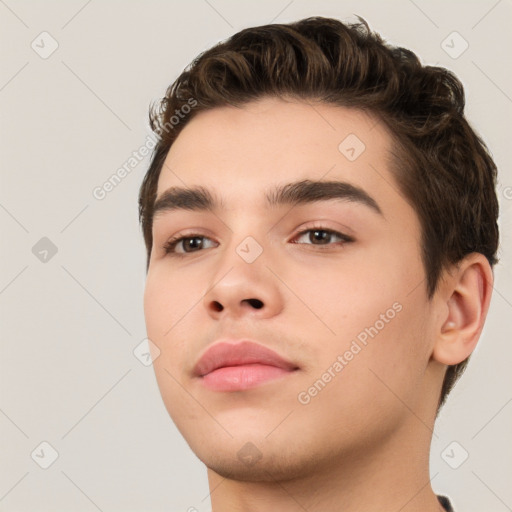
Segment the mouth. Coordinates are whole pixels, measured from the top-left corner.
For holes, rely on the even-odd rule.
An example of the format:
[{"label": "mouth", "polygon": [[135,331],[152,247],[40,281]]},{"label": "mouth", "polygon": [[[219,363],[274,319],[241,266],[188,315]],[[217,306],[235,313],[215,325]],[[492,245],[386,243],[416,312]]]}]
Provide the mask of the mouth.
[{"label": "mouth", "polygon": [[194,375],[199,378],[202,384],[207,388],[214,391],[241,391],[257,387],[265,383],[293,374],[299,367],[268,348],[256,343],[248,341],[235,342],[237,343],[222,342],[216,343],[207,350],[199,360],[194,368]]}]

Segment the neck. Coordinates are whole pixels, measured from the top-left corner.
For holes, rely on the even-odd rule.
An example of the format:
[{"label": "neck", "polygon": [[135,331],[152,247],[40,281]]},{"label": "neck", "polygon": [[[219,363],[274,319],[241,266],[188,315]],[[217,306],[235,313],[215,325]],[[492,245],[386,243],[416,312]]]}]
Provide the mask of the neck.
[{"label": "neck", "polygon": [[[416,424],[413,428],[409,425],[378,449],[349,455],[343,454],[323,463],[314,460],[297,478],[271,480],[271,469],[267,481],[240,481],[223,477],[208,468],[208,477],[211,496],[212,512],[267,512],[274,509],[283,512],[318,512],[328,510],[332,512],[380,512],[384,510],[396,510],[402,512],[439,512],[443,510],[432,489],[429,474],[429,450],[431,433],[426,426]],[[418,428],[425,430],[423,436],[418,436]]]}]

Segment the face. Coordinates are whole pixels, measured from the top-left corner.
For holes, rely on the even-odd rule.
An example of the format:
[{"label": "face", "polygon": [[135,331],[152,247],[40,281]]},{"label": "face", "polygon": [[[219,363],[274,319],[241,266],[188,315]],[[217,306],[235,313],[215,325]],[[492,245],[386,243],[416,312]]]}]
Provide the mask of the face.
[{"label": "face", "polygon": [[[196,455],[217,474],[248,480],[264,480],[281,475],[301,475],[314,466],[328,468],[342,457],[359,456],[411,429],[425,428],[417,419],[436,400],[426,397],[432,341],[424,269],[420,255],[420,224],[414,211],[402,195],[390,168],[391,139],[382,124],[360,111],[334,106],[264,98],[241,108],[224,107],[198,114],[183,130],[169,152],[158,182],[157,200],[159,207],[153,222],[153,244],[144,300],[148,336],[152,343],[157,381],[168,412]],[[174,187],[207,189],[214,204],[206,206],[204,200],[168,194]],[[209,363],[197,364],[209,349],[222,346],[227,351],[210,357]],[[280,360],[263,355],[258,345],[276,353]]]}]

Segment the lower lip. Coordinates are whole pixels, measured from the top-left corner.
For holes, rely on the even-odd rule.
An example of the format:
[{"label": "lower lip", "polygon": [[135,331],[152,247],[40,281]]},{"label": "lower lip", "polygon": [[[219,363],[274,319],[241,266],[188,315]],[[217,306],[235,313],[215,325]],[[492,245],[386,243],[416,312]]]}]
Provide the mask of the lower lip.
[{"label": "lower lip", "polygon": [[280,378],[293,372],[292,371],[273,366],[261,364],[249,364],[236,366],[223,367],[213,371],[208,374],[201,377],[203,384],[208,388],[215,391],[238,391],[253,388],[266,382]]}]

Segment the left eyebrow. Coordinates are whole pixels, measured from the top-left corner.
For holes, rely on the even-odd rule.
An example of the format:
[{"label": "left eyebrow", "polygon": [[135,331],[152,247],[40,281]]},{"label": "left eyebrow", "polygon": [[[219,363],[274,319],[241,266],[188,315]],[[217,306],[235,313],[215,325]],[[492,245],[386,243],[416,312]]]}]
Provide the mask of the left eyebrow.
[{"label": "left eyebrow", "polygon": [[304,180],[277,187],[272,191],[266,194],[267,203],[271,206],[287,204],[293,205],[311,203],[318,201],[323,201],[333,199],[340,199],[344,201],[350,201],[359,203],[372,209],[379,214],[383,216],[382,211],[378,204],[364,189],[346,182],[336,181],[321,181]]},{"label": "left eyebrow", "polygon": [[[276,187],[265,194],[266,202],[269,207],[284,205],[296,205],[336,199],[355,202],[366,206],[383,216],[382,211],[378,204],[364,189],[346,182],[336,181],[323,181],[301,180]],[[209,211],[222,209],[222,202],[217,198],[206,188],[202,186],[194,186],[192,187],[172,187],[163,192],[156,200],[153,209],[153,215],[174,210]]]}]

